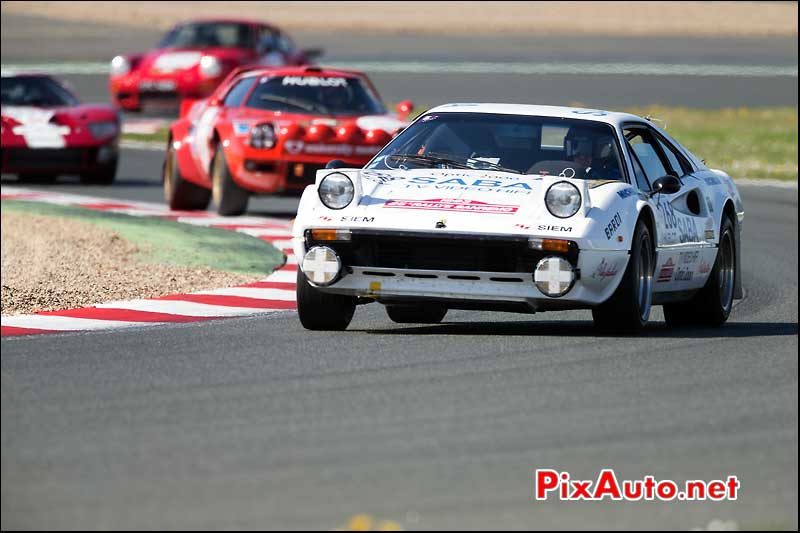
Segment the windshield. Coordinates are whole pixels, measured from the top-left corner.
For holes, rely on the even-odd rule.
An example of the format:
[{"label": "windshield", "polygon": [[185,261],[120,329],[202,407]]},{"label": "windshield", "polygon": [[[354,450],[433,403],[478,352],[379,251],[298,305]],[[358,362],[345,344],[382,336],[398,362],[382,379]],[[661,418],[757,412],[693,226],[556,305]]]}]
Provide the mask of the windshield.
[{"label": "windshield", "polygon": [[2,106],[58,107],[79,105],[78,100],[67,90],[50,78],[42,77],[2,77]]},{"label": "windshield", "polygon": [[547,117],[477,113],[433,113],[424,116],[406,129],[384,148],[366,167],[372,169],[459,168],[488,169],[523,174],[551,175],[589,179],[622,180],[619,153],[611,125],[597,122]]},{"label": "windshield", "polygon": [[207,22],[205,23],[189,23],[176,26],[159,43],[158,48],[206,48],[217,47],[254,48],[254,42],[252,28],[248,24]]},{"label": "windshield", "polygon": [[338,115],[356,115],[385,114],[386,110],[379,98],[368,85],[358,78],[344,77],[309,76],[292,76],[262,77],[245,104],[248,107],[265,110],[298,113]]}]

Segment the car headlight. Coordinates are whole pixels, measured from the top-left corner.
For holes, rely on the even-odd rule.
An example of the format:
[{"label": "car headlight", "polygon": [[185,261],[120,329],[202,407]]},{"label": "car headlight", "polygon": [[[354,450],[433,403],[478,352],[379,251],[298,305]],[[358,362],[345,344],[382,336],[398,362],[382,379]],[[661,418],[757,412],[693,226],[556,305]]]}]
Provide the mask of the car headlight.
[{"label": "car headlight", "polygon": [[351,180],[345,175],[341,173],[333,173],[324,177],[319,186],[318,192],[321,202],[327,207],[331,209],[342,209],[348,206],[354,198],[354,186]]},{"label": "car headlight", "polygon": [[257,124],[252,127],[250,131],[250,145],[255,148],[269,149],[275,146],[275,134],[274,127],[270,124]]},{"label": "car headlight", "polygon": [[576,214],[581,205],[581,195],[577,187],[571,183],[564,181],[560,181],[550,186],[545,196],[545,203],[548,210],[553,216],[560,218],[568,218]]},{"label": "car headlight", "polygon": [[124,57],[118,55],[111,60],[110,67],[110,74],[113,76],[120,76],[126,74],[130,71],[131,67],[130,62]]},{"label": "car headlight", "polygon": [[210,78],[216,77],[220,75],[222,71],[222,66],[219,60],[215,57],[206,55],[201,58],[200,63],[200,70],[201,74],[205,77]]},{"label": "car headlight", "polygon": [[88,127],[93,138],[98,140],[117,135],[118,128],[116,123],[111,121],[101,121],[88,124]]}]

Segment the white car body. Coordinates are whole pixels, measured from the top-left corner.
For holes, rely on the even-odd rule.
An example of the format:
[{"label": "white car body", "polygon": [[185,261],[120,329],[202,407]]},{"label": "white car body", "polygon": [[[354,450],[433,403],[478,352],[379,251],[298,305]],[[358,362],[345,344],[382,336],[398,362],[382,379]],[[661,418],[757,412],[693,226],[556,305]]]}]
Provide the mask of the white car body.
[{"label": "white car body", "polygon": [[[490,113],[579,119],[612,125],[621,147],[626,146],[623,128],[640,127],[656,132],[691,164],[691,171],[680,177],[682,186],[676,194],[649,194],[637,188],[630,150],[622,148],[623,181],[572,179],[566,176],[525,175],[491,170],[436,169],[391,170],[331,169],[318,171],[315,184],[304,190],[294,225],[293,245],[296,256],[302,259],[309,249],[307,230],[325,228],[348,230],[354,235],[369,234],[371,239],[398,236],[399,251],[411,249],[424,238],[444,238],[440,242],[474,250],[487,240],[567,239],[577,246],[574,283],[568,293],[558,297],[546,296],[533,282],[531,269],[519,272],[461,269],[456,263],[448,268],[389,268],[343,262],[341,274],[333,284],[317,287],[323,292],[374,299],[384,303],[402,301],[437,301],[453,308],[534,311],[595,307],[611,297],[626,271],[634,229],[640,216],[649,224],[654,237],[653,304],[665,303],[703,287],[715,262],[723,213],[734,221],[737,257],[744,214],[740,195],[730,176],[710,168],[651,122],[634,115],[604,111],[559,107],[499,104],[449,104],[432,109],[417,119],[449,113]],[[582,205],[576,214],[566,219],[553,216],[545,205],[544,196],[550,185],[562,181],[573,183],[581,193]],[[346,174],[355,186],[354,200],[341,210],[328,209],[320,200],[317,189],[322,178],[334,172]],[[737,270],[735,297],[742,298],[741,278]]]}]

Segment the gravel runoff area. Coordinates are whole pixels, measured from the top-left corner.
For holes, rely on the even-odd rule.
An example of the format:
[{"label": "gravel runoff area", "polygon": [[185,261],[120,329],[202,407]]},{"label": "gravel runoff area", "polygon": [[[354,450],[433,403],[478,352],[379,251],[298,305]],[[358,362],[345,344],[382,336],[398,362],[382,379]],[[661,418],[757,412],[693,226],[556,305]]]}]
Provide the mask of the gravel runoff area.
[{"label": "gravel runoff area", "polygon": [[253,17],[270,21],[292,31],[348,31],[392,33],[483,34],[566,34],[630,36],[796,36],[798,28],[798,6],[796,2],[472,2],[235,2],[192,2],[189,14],[184,2],[119,2],[3,1],[2,12],[88,22],[95,22],[146,28],[165,28],[188,17],[229,16]]},{"label": "gravel runoff area", "polygon": [[206,268],[194,268],[144,262],[141,255],[148,251],[122,238],[114,231],[85,222],[56,217],[2,212],[2,315],[83,307],[114,300],[157,297],[171,294],[226,287],[255,281],[259,276],[230,273]]}]

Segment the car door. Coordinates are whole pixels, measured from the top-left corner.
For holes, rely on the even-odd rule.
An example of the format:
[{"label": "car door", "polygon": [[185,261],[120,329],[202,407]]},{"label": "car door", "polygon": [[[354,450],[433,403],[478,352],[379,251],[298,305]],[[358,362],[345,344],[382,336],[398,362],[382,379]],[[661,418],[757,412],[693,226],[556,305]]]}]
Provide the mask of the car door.
[{"label": "car door", "polygon": [[[623,130],[634,169],[634,175],[639,189],[649,197],[649,202],[656,216],[656,247],[657,251],[654,286],[654,292],[689,290],[702,286],[708,274],[702,265],[708,265],[709,257],[713,257],[714,249],[707,244],[705,231],[711,219],[703,188],[703,182],[690,176],[693,168],[683,155],[673,147],[657,131],[645,124],[626,125]],[[681,179],[682,188],[674,193],[652,193],[654,181],[666,175],[672,175]]]}]

